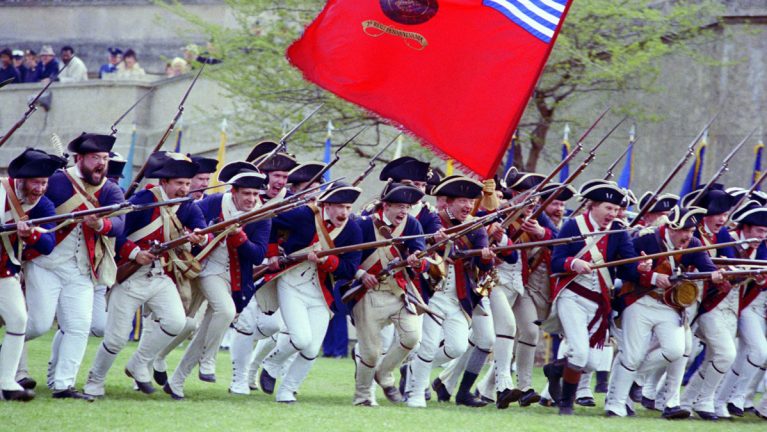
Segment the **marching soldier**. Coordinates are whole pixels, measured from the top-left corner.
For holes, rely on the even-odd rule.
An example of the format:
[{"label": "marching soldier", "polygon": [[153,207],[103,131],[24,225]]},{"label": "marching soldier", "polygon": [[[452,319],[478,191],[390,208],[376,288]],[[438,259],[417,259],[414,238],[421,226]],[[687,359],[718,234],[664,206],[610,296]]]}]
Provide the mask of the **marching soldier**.
[{"label": "marching soldier", "polygon": [[[558,332],[563,331],[568,343],[568,350],[563,360],[544,366],[544,372],[549,380],[549,391],[554,400],[559,400],[559,413],[565,415],[572,415],[573,405],[581,373],[595,370],[599,359],[594,352],[602,349],[607,341],[610,309],[610,293],[614,276],[605,268],[592,270],[592,264],[611,261],[617,257],[628,258],[636,256],[629,235],[625,232],[606,235],[592,239],[555,246],[552,257],[552,272],[568,271],[576,275],[557,279],[552,291],[554,300],[550,316],[544,323],[544,330]],[[560,232],[559,237],[567,237],[607,230],[618,215],[621,203],[626,197],[626,192],[613,182],[602,181],[591,183],[581,188],[580,195],[589,201],[586,212],[567,221]],[[618,275],[624,281],[638,281],[637,263],[618,267]],[[644,262],[639,269],[649,271],[649,262]]]},{"label": "marching soldier", "polygon": [[194,163],[198,164],[199,168],[197,174],[192,179],[190,185],[190,191],[195,191],[190,194],[195,200],[199,200],[205,197],[206,195],[205,191],[201,190],[209,187],[212,174],[216,172],[219,163],[216,159],[187,155]]},{"label": "marching soldier", "polygon": [[29,148],[9,163],[8,171],[9,178],[0,178],[0,201],[4,206],[0,219],[3,224],[16,223],[16,230],[0,233],[1,243],[0,254],[0,318],[6,327],[4,338],[0,347],[0,389],[4,400],[29,401],[35,397],[34,391],[23,387],[15,381],[16,370],[22,354],[27,323],[27,312],[19,276],[24,249],[32,248],[42,255],[47,255],[53,250],[55,243],[55,233],[42,231],[52,229],[54,224],[42,224],[39,228],[29,226],[25,221],[55,215],[54,205],[45,195],[49,177],[58,169],[66,164],[64,160],[41,151]]},{"label": "marching soldier", "polygon": [[[93,215],[87,217],[80,223],[68,225],[56,231],[56,248],[48,255],[36,257],[34,249],[29,256],[33,259],[25,264],[26,296],[29,317],[27,328],[27,340],[35,338],[49,331],[55,315],[62,335],[53,345],[47,383],[53,390],[53,398],[91,399],[74,389],[75,380],[86,349],[91,326],[95,284],[111,285],[114,281],[115,270],[112,239],[123,232],[124,215],[102,218]],[[124,201],[123,193],[117,185],[107,180],[108,156],[115,140],[113,136],[84,133],[69,143],[68,150],[75,154],[75,166],[60,170],[51,176],[46,194],[56,207],[57,214],[117,204]],[[23,358],[18,373],[26,377],[26,365]]]},{"label": "marching soldier", "polygon": [[[164,390],[177,400],[183,399],[184,381],[195,365],[199,363],[201,368],[200,374],[210,372],[201,370],[204,364],[215,364],[215,358],[224,334],[235,317],[249,301],[254,291],[252,271],[254,265],[261,264],[266,254],[271,224],[270,219],[248,224],[223,237],[218,235],[199,256],[205,260],[198,282],[203,295],[207,301],[207,307],[202,321],[171,378],[165,385]],[[233,162],[223,167],[218,181],[231,184],[231,190],[225,193],[205,196],[198,204],[208,224],[225,221],[257,208],[259,191],[265,186],[266,176],[258,172],[254,166],[247,162]]]},{"label": "marching soldier", "polygon": [[294,194],[322,183],[323,179],[321,178],[316,179],[313,184],[308,184],[313,178],[325,168],[326,164],[318,162],[305,162],[295,167],[289,171],[287,181],[289,192]]},{"label": "marching soldier", "polygon": [[[317,258],[316,251],[361,243],[361,234],[357,223],[350,218],[352,205],[360,195],[361,189],[337,183],[317,198],[317,205],[306,205],[273,218],[273,227],[285,230],[289,233],[283,244],[285,253],[308,252],[308,259],[281,272],[269,284],[258,289],[268,291],[262,295],[271,297],[262,310],[266,313],[274,311],[277,303],[287,330],[287,334],[280,334],[275,347],[264,361],[259,381],[261,389],[268,394],[274,393],[276,379],[291,355],[298,354],[288,368],[275,399],[283,403],[294,403],[296,392],[308,374],[320,350],[330,317],[333,298],[331,277],[352,279],[360,262],[360,251]],[[279,258],[275,253],[270,259],[275,266],[279,266]],[[249,359],[245,363],[245,371],[249,366]],[[276,248],[272,248],[269,253],[273,254]]]},{"label": "marching soldier", "polygon": [[[182,274],[193,266],[188,252],[169,251],[166,256],[156,256],[151,252],[153,242],[165,242],[188,234],[190,243],[204,244],[208,238],[193,231],[205,227],[204,218],[198,206],[192,202],[185,202],[181,204],[129,213],[126,218],[126,229],[118,239],[117,246],[121,263],[134,262],[140,266],[137,271],[112,288],[108,301],[108,310],[105,337],[96,354],[84,390],[87,395],[98,397],[104,396],[106,376],[120,350],[126,345],[135,312],[142,305],[146,305],[159,323],[158,329],[146,328],[136,351],[126,365],[125,372],[143,393],[150,394],[154,392],[149,371],[150,363],[161,349],[168,345],[175,336],[183,330],[186,322],[185,306],[182,300],[189,300],[189,290],[183,287]],[[159,185],[136,193],[128,200],[135,204],[145,204],[187,197],[191,180],[197,172],[198,165],[182,154],[168,152],[155,154],[151,156],[161,161],[153,171],[147,173],[147,177],[160,179]]]},{"label": "marching soldier", "polygon": [[[405,260],[410,268],[419,273],[425,270],[425,261],[417,257],[416,252],[426,249],[422,238],[408,240],[400,247],[393,246],[363,251],[360,268],[354,278],[365,287],[354,297],[355,303],[351,309],[358,337],[358,345],[355,352],[356,371],[355,376],[356,387],[353,405],[370,406],[374,404],[370,396],[374,380],[381,386],[387,399],[394,403],[401,402],[401,395],[394,383],[392,373],[421,339],[420,318],[407,306],[412,302],[422,302],[414,288],[411,274],[404,268],[382,280],[377,277],[394,260]],[[364,216],[358,221],[364,242],[422,234],[422,227],[416,219],[408,214],[412,205],[420,201],[424,194],[417,188],[389,182],[381,195],[381,202],[369,216]],[[393,325],[398,337],[398,343],[388,349],[381,360],[381,330],[389,324]]]}]

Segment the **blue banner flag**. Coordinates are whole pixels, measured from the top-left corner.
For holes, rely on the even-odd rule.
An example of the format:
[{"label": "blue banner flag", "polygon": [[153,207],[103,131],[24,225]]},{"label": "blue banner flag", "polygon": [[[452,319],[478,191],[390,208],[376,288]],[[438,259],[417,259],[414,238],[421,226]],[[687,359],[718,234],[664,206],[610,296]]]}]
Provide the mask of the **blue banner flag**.
[{"label": "blue banner flag", "polygon": [[698,188],[701,183],[701,176],[703,168],[706,145],[705,136],[704,140],[698,148],[695,155],[695,160],[688,173],[681,188],[679,196],[682,197]]},{"label": "blue banner flag", "polygon": [[[760,140],[758,144],[754,148],[754,154],[755,158],[754,167],[751,180],[751,185],[755,184],[757,180],[762,174],[762,157],[764,149],[764,143]],[[760,186],[756,186],[755,190],[761,190]]]},{"label": "blue banner flag", "polygon": [[135,124],[132,130],[131,141],[125,165],[123,171],[123,177],[119,183],[121,187],[125,190],[129,187],[132,181],[133,169],[133,164],[136,142],[137,138],[137,134]]}]

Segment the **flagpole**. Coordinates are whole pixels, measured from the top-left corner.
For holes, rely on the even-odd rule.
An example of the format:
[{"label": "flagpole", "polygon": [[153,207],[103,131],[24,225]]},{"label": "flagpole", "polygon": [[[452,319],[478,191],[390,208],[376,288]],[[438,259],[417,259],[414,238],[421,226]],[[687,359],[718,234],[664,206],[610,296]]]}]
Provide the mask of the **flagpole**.
[{"label": "flagpole", "polygon": [[[332,139],[333,131],[335,128],[330,119],[327,123],[327,132],[324,151],[323,163],[328,164],[330,163],[332,155]],[[330,181],[330,171],[329,169],[325,172],[324,172],[322,177],[325,182]]]},{"label": "flagpole", "polygon": [[137,131],[136,126],[135,124],[132,125],[131,142],[129,148],[128,154],[126,159],[126,163],[123,170],[123,177],[120,181],[120,186],[124,189],[128,187],[131,183],[133,175],[133,162],[134,158],[135,148],[137,137]]}]

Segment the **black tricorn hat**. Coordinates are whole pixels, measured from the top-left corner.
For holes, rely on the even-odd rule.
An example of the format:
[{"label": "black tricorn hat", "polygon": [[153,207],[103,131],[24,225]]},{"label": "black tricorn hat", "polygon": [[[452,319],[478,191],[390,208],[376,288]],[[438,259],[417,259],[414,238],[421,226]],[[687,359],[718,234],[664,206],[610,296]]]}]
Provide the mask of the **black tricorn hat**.
[{"label": "black tricorn hat", "polygon": [[383,202],[390,203],[415,204],[423,198],[424,194],[421,190],[413,186],[404,185],[399,183],[392,182],[387,184],[382,193],[380,200]]},{"label": "black tricorn hat", "polygon": [[669,212],[667,224],[669,228],[676,230],[693,228],[699,224],[702,218],[706,213],[705,209],[698,207],[682,208],[678,206],[673,206]]},{"label": "black tricorn hat", "polygon": [[123,172],[127,162],[119,153],[114,152],[110,152],[110,157],[107,170],[107,177],[112,178],[124,178]]},{"label": "black tricorn hat", "polygon": [[680,204],[684,207],[688,207],[691,203],[697,199],[695,206],[701,207],[707,209],[707,216],[722,214],[730,211],[738,200],[738,198],[731,195],[725,191],[723,185],[715,183],[698,200],[697,198],[706,186],[702,186],[686,195],[682,199]]},{"label": "black tricorn hat", "polygon": [[[669,193],[665,193],[658,196],[654,204],[647,212],[650,213],[670,211],[675,206],[679,203],[679,196]],[[639,200],[639,208],[641,209],[645,207],[652,195],[652,192],[648,191],[643,194]]]},{"label": "black tricorn hat", "polygon": [[82,134],[70,142],[67,147],[68,150],[74,153],[83,154],[99,152],[110,152],[115,142],[116,138],[110,135],[95,134],[82,132]]},{"label": "black tricorn hat", "polygon": [[343,182],[335,182],[332,186],[319,196],[317,200],[319,203],[336,204],[351,204],[355,202],[363,190]]},{"label": "black tricorn hat", "polygon": [[262,141],[257,143],[251,151],[246,159],[249,163],[254,161],[260,157],[265,155],[273,151],[279,144],[273,141]]},{"label": "black tricorn hat", "polygon": [[[312,162],[306,162],[296,166],[289,173],[287,183],[298,184],[309,181],[315,177],[321,170],[325,168],[326,164],[319,162],[310,161]],[[319,178],[318,181],[323,180]]]},{"label": "black tricorn hat", "polygon": [[257,168],[251,163],[243,161],[235,161],[224,166],[221,170],[218,177],[218,181],[222,183],[229,183],[233,186],[244,188],[248,188],[263,189],[267,183],[267,176],[259,172]]},{"label": "black tricorn hat", "polygon": [[396,182],[401,182],[402,180],[421,181],[425,182],[428,180],[430,171],[430,164],[409,156],[405,156],[393,160],[384,166],[379,176],[379,180],[386,181],[390,179]]},{"label": "black tricorn hat", "polygon": [[543,181],[546,177],[537,173],[532,173],[520,172],[514,166],[508,170],[504,176],[504,180],[506,187],[516,191],[525,191],[533,188]]},{"label": "black tricorn hat", "polygon": [[615,205],[622,206],[627,205],[626,199],[627,195],[627,191],[619,187],[615,182],[601,180],[584,183],[579,192],[580,196],[595,202],[607,202]]},{"label": "black tricorn hat", "polygon": [[562,183],[555,182],[551,182],[546,184],[541,190],[542,193],[541,198],[544,200],[548,199],[557,189],[561,188],[554,199],[561,201],[566,201],[572,198],[577,192],[574,187],[568,184],[568,185],[563,186]]},{"label": "black tricorn hat", "polygon": [[276,153],[267,160],[263,161],[269,155],[264,155],[252,161],[251,162],[258,167],[261,172],[268,173],[275,171],[280,171],[289,172],[299,164],[292,155],[285,153]]},{"label": "black tricorn hat", "polygon": [[437,186],[433,189],[433,195],[438,196],[443,196],[455,198],[468,198],[475,199],[480,197],[484,185],[480,182],[464,176],[457,175],[447,177]]},{"label": "black tricorn hat", "polygon": [[146,177],[151,178],[165,179],[180,178],[191,178],[195,176],[200,166],[194,162],[187,156],[181,153],[169,152],[157,152],[150,155],[151,160],[149,165],[154,169],[151,172],[147,171]]},{"label": "black tricorn hat", "polygon": [[736,223],[759,226],[767,226],[767,209],[756,200],[750,200],[733,213],[732,219]]},{"label": "black tricorn hat", "polygon": [[217,171],[218,161],[217,159],[208,158],[200,156],[196,156],[188,155],[191,159],[191,160],[199,165],[199,168],[197,174],[210,173],[214,173]]},{"label": "black tricorn hat", "polygon": [[28,178],[46,178],[51,176],[56,170],[65,166],[65,160],[61,158],[33,148],[27,148],[18,156],[11,161],[8,167],[8,173],[11,178],[21,179]]}]

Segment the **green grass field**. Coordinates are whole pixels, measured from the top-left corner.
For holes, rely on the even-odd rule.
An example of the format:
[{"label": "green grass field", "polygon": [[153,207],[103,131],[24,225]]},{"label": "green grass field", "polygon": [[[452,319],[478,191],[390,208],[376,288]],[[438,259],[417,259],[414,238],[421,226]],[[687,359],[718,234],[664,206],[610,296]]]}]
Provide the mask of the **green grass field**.
[{"label": "green grass field", "polygon": [[[161,391],[149,396],[133,391],[131,382],[123,373],[124,364],[137,345],[133,342],[121,353],[110,373],[107,385],[107,398],[93,402],[53,400],[44,384],[51,334],[34,341],[29,346],[31,371],[38,382],[38,398],[28,404],[0,402],[0,431],[97,430],[221,430],[356,431],[453,431],[457,430],[480,431],[510,430],[563,432],[604,430],[639,431],[767,431],[767,422],[750,415],[743,419],[713,423],[694,420],[673,423],[658,418],[658,413],[638,409],[638,417],[631,419],[609,419],[604,417],[602,409],[603,395],[598,395],[598,408],[578,408],[576,417],[560,418],[554,409],[535,406],[523,409],[515,405],[502,412],[490,406],[480,410],[430,402],[427,409],[416,410],[389,404],[379,391],[378,399],[381,406],[376,408],[352,407],[354,366],[349,359],[319,359],[300,391],[298,404],[287,406],[274,402],[272,397],[259,392],[246,396],[232,396],[227,391],[231,373],[228,352],[219,353],[217,384],[200,382],[194,373],[185,386],[186,401],[173,401]],[[92,338],[77,385],[81,388],[100,339]],[[173,368],[183,352],[178,348],[169,359]],[[536,387],[542,388],[543,378],[540,372],[536,377]]]}]

